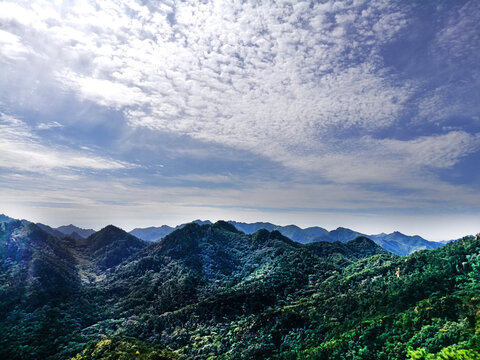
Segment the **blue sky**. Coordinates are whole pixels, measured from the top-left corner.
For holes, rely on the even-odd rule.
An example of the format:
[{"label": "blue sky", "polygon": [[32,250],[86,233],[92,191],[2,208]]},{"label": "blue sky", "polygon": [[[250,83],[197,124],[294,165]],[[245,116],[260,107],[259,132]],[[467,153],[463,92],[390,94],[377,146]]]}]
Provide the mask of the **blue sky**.
[{"label": "blue sky", "polygon": [[69,223],[98,228],[110,222],[126,228],[166,224],[173,225],[198,218],[214,220],[269,221],[280,224],[317,225],[331,229],[342,225],[367,233],[398,230],[432,239],[447,239],[480,232],[480,1],[261,1],[121,1],[0,1],[0,183],[1,211],[11,216],[58,225]]}]

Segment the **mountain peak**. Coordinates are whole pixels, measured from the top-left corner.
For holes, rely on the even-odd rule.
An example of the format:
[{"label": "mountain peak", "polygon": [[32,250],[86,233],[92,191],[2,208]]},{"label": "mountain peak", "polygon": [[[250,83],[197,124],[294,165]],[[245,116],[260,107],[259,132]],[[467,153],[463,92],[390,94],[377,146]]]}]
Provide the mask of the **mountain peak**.
[{"label": "mountain peak", "polygon": [[217,228],[218,228],[231,232],[238,233],[239,231],[235,226],[225,221],[221,220],[212,225]]},{"label": "mountain peak", "polygon": [[89,245],[92,246],[97,243],[99,244],[110,243],[114,242],[119,239],[127,238],[131,238],[139,241],[143,241],[128,233],[122,229],[113,225],[108,225],[89,236],[86,240]]},{"label": "mountain peak", "polygon": [[341,231],[343,232],[348,231],[348,232],[352,232],[354,231],[348,228],[342,227],[338,227],[333,231]]},{"label": "mountain peak", "polygon": [[[65,235],[71,237],[79,236],[83,238],[86,238],[91,235],[95,232],[93,229],[84,229],[79,227],[72,224],[68,224],[70,225],[64,225],[57,228],[55,230],[59,231]],[[73,234],[76,233],[76,235]]]},{"label": "mountain peak", "polygon": [[10,222],[16,220],[3,214],[0,214],[0,222]]},{"label": "mountain peak", "polygon": [[124,230],[113,225],[108,225],[99,231],[82,240],[81,243],[84,247],[85,254],[95,259],[99,259],[98,264],[99,267],[105,269],[115,266],[147,246],[147,243],[124,231]]}]

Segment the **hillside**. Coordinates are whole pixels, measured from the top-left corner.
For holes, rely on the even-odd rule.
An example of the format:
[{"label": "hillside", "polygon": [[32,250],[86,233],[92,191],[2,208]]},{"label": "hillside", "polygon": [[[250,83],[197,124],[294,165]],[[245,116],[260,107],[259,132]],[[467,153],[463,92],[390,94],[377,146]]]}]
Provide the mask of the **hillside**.
[{"label": "hillside", "polygon": [[[431,251],[420,251],[405,257],[394,256],[364,236],[347,242],[316,242],[304,245],[293,241],[276,231],[259,230],[252,234],[245,234],[226,222],[202,225],[194,223],[183,226],[157,242],[147,243],[111,225],[85,239],[62,239],[53,237],[35,225],[14,221],[2,221],[0,225],[1,264],[0,275],[0,359],[68,359],[73,357],[95,359],[132,358],[157,359],[396,359],[426,359],[427,352],[442,359],[477,359],[480,346],[480,297],[480,237],[468,237]],[[458,357],[445,357],[448,352]]]}]

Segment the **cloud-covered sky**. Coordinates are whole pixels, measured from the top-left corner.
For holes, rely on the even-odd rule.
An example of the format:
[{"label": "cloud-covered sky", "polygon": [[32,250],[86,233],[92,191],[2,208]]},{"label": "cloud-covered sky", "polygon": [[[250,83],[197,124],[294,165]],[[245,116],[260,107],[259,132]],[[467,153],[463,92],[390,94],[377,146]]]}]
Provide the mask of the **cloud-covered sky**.
[{"label": "cloud-covered sky", "polygon": [[331,229],[341,225],[368,233],[398,230],[432,239],[448,239],[480,231],[480,2],[473,0],[373,1],[142,1],[138,0],[66,1],[0,1],[0,213],[59,226],[69,222],[98,228],[110,222],[128,229],[138,226],[176,224],[198,218],[267,221],[281,224],[318,225]]}]

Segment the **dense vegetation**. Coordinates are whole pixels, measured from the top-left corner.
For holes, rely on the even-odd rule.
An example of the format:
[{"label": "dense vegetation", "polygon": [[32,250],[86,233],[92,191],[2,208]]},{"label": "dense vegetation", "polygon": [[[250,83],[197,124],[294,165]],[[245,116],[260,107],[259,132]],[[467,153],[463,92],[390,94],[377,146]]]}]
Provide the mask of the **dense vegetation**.
[{"label": "dense vegetation", "polygon": [[173,359],[177,358],[222,359],[480,359],[480,237],[469,237],[430,251],[420,251],[405,257],[394,256],[363,236],[346,243],[318,242],[304,245],[291,241],[279,232],[262,230],[248,236],[224,221],[209,225],[191,224],[175,231],[158,243],[146,243],[111,225],[86,238],[56,238],[33,224],[17,221],[0,222],[0,359]]}]

